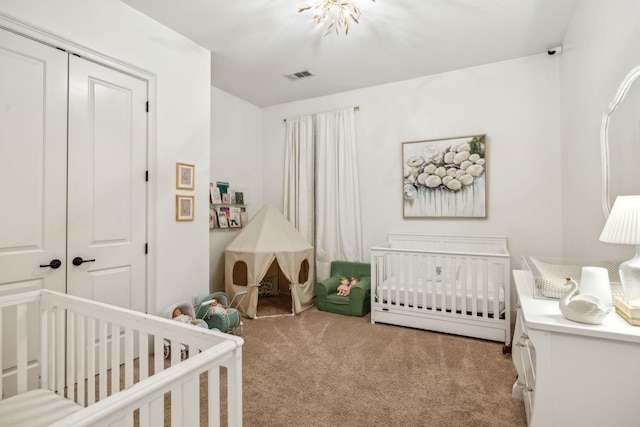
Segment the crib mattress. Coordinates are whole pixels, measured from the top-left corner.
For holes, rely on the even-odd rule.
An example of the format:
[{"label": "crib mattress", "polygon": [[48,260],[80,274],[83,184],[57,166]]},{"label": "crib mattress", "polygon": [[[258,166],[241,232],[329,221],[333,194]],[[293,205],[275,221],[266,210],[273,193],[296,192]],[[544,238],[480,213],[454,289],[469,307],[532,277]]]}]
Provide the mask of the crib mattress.
[{"label": "crib mattress", "polygon": [[0,401],[0,424],[4,427],[44,427],[62,419],[83,408],[75,403],[49,390],[43,389],[35,389]]},{"label": "crib mattress", "polygon": [[[380,283],[376,290],[376,296],[378,300],[388,304],[407,305],[412,307],[416,305],[421,308],[425,300],[425,292],[427,308],[432,310],[433,296],[435,291],[435,302],[437,310],[442,310],[442,299],[443,287],[445,294],[445,310],[450,311],[452,308],[452,291],[454,286],[448,286],[446,282],[436,281],[435,283],[431,281],[415,284],[399,284],[392,278]],[[461,311],[463,299],[463,290],[460,281],[457,281],[455,285],[455,306],[456,311]],[[483,290],[478,290],[476,296],[477,312],[483,312],[485,294]],[[488,305],[487,310],[488,314],[493,314],[495,300],[494,293],[491,289],[487,294]],[[498,305],[500,314],[504,311],[504,290],[502,285],[499,285]],[[470,289],[466,289],[466,308],[469,312],[473,307],[473,302],[474,296]]]}]

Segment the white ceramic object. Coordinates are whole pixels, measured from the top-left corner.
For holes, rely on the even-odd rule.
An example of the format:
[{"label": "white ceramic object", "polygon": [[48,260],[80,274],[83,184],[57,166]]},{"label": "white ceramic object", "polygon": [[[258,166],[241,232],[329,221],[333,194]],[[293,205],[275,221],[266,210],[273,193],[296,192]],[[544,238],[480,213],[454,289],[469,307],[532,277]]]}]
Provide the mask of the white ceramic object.
[{"label": "white ceramic object", "polygon": [[592,295],[598,297],[602,305],[610,308],[613,304],[611,286],[609,279],[607,268],[587,266],[582,268],[581,277],[579,288],[580,295]]},{"label": "white ceramic object", "polygon": [[578,285],[576,281],[567,278],[567,284],[570,286],[568,291],[560,298],[559,305],[560,310],[564,317],[570,320],[577,322],[591,324],[601,324],[604,319],[612,307],[603,305],[597,296],[585,294],[577,295],[578,289]]}]

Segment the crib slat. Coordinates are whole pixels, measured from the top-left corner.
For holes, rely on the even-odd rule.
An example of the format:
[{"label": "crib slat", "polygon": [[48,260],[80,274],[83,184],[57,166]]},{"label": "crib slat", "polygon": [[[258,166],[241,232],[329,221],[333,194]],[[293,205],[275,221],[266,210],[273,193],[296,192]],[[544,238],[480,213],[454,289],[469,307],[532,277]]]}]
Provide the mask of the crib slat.
[{"label": "crib slat", "polygon": [[117,393],[120,389],[120,326],[116,324],[112,324],[111,327],[111,395]]},{"label": "crib slat", "polygon": [[47,340],[49,328],[49,310],[41,308],[40,315],[40,352],[39,350],[40,358],[40,386],[44,389],[49,389],[49,377],[50,373],[49,366],[50,361],[49,356],[49,346]]},{"label": "crib slat", "polygon": [[154,357],[154,374],[161,372],[164,368],[164,339],[158,336],[154,337],[154,353],[153,351]]},{"label": "crib slat", "polygon": [[489,261],[485,259],[482,264],[483,268],[483,273],[481,277],[482,282],[482,291],[483,295],[482,302],[482,318],[489,318],[489,288],[490,284],[489,279]]},{"label": "crib slat", "polygon": [[75,312],[67,312],[67,349],[66,370],[67,398],[72,401],[75,401],[75,359],[76,354],[75,341]]},{"label": "crib slat", "polygon": [[87,364],[87,397],[88,395],[87,405],[91,405],[95,403],[95,392],[96,386],[95,382],[96,370],[96,347],[95,349],[96,341],[96,324],[94,317],[87,318],[87,339],[88,353],[86,362]]},{"label": "crib slat", "polygon": [[469,292],[473,293],[473,288],[469,290],[467,277],[466,272],[468,257],[461,257],[458,262],[454,267],[455,268],[454,275],[456,282],[460,282],[461,296],[461,313],[464,314],[468,313],[467,301],[467,297],[469,294]]},{"label": "crib slat", "polygon": [[242,347],[237,347],[233,352],[234,363],[228,364],[227,367],[227,371],[228,419],[228,425],[233,426],[242,427]]},{"label": "crib slat", "polygon": [[135,331],[131,328],[125,325],[125,356],[124,354],[125,360],[124,359],[125,369],[125,388],[128,388],[133,385],[134,381],[133,375],[134,375],[134,337]]},{"label": "crib slat", "polygon": [[428,255],[429,262],[427,272],[427,276],[428,285],[427,289],[431,290],[429,298],[428,308],[427,309],[431,311],[436,311],[437,307],[437,295],[438,287],[434,277],[437,263],[434,255]]},{"label": "crib slat", "polygon": [[[182,401],[182,392],[180,387],[175,387],[171,389],[171,423],[178,423],[178,420],[182,420],[182,409],[181,405]],[[171,354],[170,358],[171,362],[171,366],[175,366],[176,364],[180,363],[181,359],[181,344],[174,339],[171,343]]]},{"label": "crib slat", "polygon": [[140,331],[139,336],[139,382],[147,378],[149,374],[149,357],[148,359],[149,352],[148,348],[149,340],[149,335]]},{"label": "crib slat", "polygon": [[220,369],[218,368],[208,370],[208,423],[209,427],[219,427],[220,425]]},{"label": "crib slat", "polygon": [[470,275],[471,283],[472,294],[471,303],[471,313],[474,317],[478,312],[477,302],[477,298],[478,280],[477,282],[478,274],[478,262],[477,258],[472,258],[471,269],[471,277]]},{"label": "crib slat", "polygon": [[183,384],[181,392],[182,392],[182,425],[187,426],[196,426],[200,424],[199,421],[199,376],[194,376]]},{"label": "crib slat", "polygon": [[108,360],[108,326],[107,322],[103,320],[99,320],[99,337],[98,350],[99,354],[98,369],[99,377],[98,375],[99,387],[99,396],[98,400],[101,400],[107,397],[107,382]]},{"label": "crib slat", "polygon": [[27,365],[28,356],[27,354],[28,346],[27,323],[27,309],[26,304],[19,304],[16,308],[16,333],[17,343],[16,347],[17,363],[17,390],[18,394],[23,393],[27,391],[27,376],[28,378]]},{"label": "crib slat", "polygon": [[77,378],[76,376],[78,390],[77,397],[78,398],[77,403],[81,406],[85,406],[86,401],[85,396],[85,378],[87,378],[87,370],[85,354],[86,342],[85,338],[86,330],[86,318],[84,315],[78,314],[77,319],[77,348],[79,349],[77,357]]},{"label": "crib slat", "polygon": [[66,310],[62,308],[57,308],[56,311],[55,332],[54,337],[56,343],[55,347],[57,351],[56,355],[56,393],[64,397],[65,379],[66,372],[65,374],[66,361],[64,355],[65,350],[66,322]]},{"label": "crib slat", "polygon": [[[164,425],[164,397],[162,396],[158,398],[151,401],[147,406],[146,410],[140,412],[140,427],[151,427]],[[143,418],[143,413],[145,415]]]}]

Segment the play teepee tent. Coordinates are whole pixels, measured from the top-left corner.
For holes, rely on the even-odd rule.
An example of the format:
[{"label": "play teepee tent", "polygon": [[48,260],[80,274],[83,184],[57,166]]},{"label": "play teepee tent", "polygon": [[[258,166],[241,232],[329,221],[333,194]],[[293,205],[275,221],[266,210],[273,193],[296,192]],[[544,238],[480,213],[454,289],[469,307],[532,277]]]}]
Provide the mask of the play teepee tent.
[{"label": "play teepee tent", "polygon": [[238,292],[248,290],[247,297],[242,299],[239,307],[240,311],[249,317],[256,318],[260,283],[273,265],[277,264],[277,270],[281,280],[287,282],[291,294],[293,315],[312,307],[313,292],[312,273],[313,248],[291,223],[272,205],[265,205],[227,247],[225,251],[225,290],[231,299]]}]

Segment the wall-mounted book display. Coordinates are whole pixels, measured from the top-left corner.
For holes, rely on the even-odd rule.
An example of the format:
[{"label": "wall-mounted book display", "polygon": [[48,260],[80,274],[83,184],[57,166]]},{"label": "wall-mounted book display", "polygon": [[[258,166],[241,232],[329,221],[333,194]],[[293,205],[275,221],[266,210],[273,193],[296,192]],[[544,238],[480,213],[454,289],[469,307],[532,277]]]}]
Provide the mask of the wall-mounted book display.
[{"label": "wall-mounted book display", "polygon": [[210,229],[227,229],[240,228],[248,224],[249,219],[245,204],[245,200],[244,193],[239,191],[233,191],[228,182],[218,181],[215,183],[210,183]]}]

